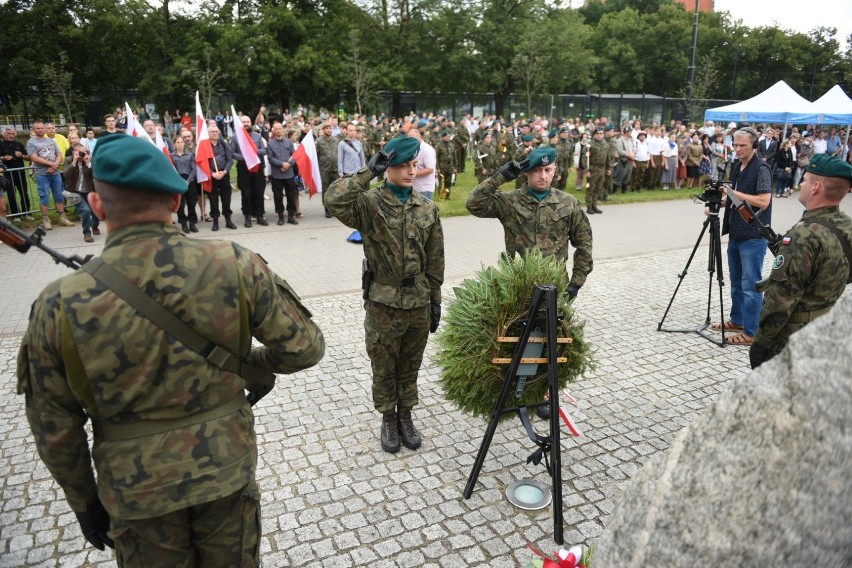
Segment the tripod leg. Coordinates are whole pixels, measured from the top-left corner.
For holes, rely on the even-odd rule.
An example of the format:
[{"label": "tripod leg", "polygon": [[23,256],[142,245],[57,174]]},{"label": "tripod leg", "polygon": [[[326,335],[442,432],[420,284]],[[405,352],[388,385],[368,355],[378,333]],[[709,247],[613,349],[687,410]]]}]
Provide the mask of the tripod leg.
[{"label": "tripod leg", "polygon": [[662,326],[669,312],[685,276],[688,272],[689,267],[697,251],[705,232],[709,231],[711,220],[714,216],[710,215],[705,221],[702,226],[702,229],[684,268],[682,272],[678,275],[679,281],[674,291],[662,318],[658,324],[657,331],[662,331]]},{"label": "tripod leg", "polygon": [[[724,299],[723,291],[724,285],[724,279],[721,246],[721,237],[718,218],[717,217],[713,231],[713,238],[715,241],[715,260],[720,299],[720,322],[725,322]],[[725,330],[723,328],[721,344],[724,348],[727,344]],[[709,314],[709,306],[708,311]]]},{"label": "tripod leg", "polygon": [[545,292],[546,304],[548,377],[549,381],[550,423],[553,520],[554,524],[554,541],[560,545],[564,543],[563,530],[561,457],[560,428],[558,411],[559,403],[557,360],[557,320],[556,291],[554,287],[548,285]]},{"label": "tripod leg", "polygon": [[542,286],[538,286],[534,291],[530,309],[527,319],[527,325],[525,325],[518,342],[513,353],[512,362],[507,370],[499,398],[491,417],[474,464],[463,493],[465,500],[470,498],[486,457],[500,418],[503,413],[507,397],[520,364],[520,362],[533,328],[532,322],[541,303],[543,294]]}]

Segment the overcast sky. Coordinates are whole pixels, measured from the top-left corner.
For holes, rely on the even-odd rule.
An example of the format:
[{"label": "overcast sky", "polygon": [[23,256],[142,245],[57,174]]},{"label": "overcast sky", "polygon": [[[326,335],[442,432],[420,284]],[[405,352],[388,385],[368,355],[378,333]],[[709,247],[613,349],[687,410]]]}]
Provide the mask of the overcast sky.
[{"label": "overcast sky", "polygon": [[735,20],[741,19],[745,25],[752,27],[776,25],[781,28],[791,29],[800,32],[807,32],[818,26],[836,27],[838,31],[836,38],[843,49],[846,37],[852,32],[852,0],[715,0],[715,11],[729,11]]}]

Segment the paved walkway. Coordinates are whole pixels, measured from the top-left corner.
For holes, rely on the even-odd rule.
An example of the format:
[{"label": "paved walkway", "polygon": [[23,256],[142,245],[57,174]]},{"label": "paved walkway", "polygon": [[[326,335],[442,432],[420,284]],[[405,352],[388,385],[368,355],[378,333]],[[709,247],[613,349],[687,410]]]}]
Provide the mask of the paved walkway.
[{"label": "paved walkway", "polygon": [[[358,292],[361,248],[344,240],[350,231],[335,220],[324,220],[320,203],[305,201],[301,225],[219,231],[216,237],[230,237],[262,254],[303,296],[325,334],[328,347],[324,360],[311,370],[280,378],[277,388],[255,408],[260,447],[258,479],[263,491],[263,566],[348,566],[513,567],[532,560],[526,542],[553,550],[551,509],[525,513],[506,502],[504,490],[512,480],[531,476],[547,484],[546,470],[523,463],[532,450],[519,424],[500,424],[472,499],[460,496],[485,429],[485,421],[464,415],[442,397],[439,369],[430,362],[436,344],[430,340],[421,380],[421,402],[414,414],[425,440],[422,449],[391,455],[380,451],[377,438],[379,421],[370,401],[370,369],[363,343],[362,308]],[[563,455],[565,543],[591,543],[600,533],[624,485],[644,462],[667,447],[672,437],[734,379],[748,373],[747,350],[732,346],[722,350],[696,334],[666,334],[655,331],[703,224],[702,208],[687,201],[609,207],[591,218],[595,235],[595,269],[577,300],[578,315],[587,321],[587,337],[596,345],[597,368],[569,390],[581,403],[574,415],[584,437],[565,440]],[[62,494],[38,458],[26,424],[22,401],[15,393],[15,357],[31,301],[48,281],[68,272],[36,251],[24,257],[5,247],[0,250],[3,322],[0,332],[0,470],[0,566],[114,566],[111,555],[86,546]],[[496,220],[445,218],[448,302],[454,285],[497,257],[503,236]],[[698,327],[704,322],[707,300],[706,237],[666,321],[666,327]],[[47,243],[66,254],[97,254],[102,244],[84,245],[79,228],[51,230]],[[774,226],[790,226],[802,211],[793,198],[777,201]],[[712,314],[718,313],[718,290],[714,283]],[[201,238],[213,237],[208,224],[201,223]]]}]

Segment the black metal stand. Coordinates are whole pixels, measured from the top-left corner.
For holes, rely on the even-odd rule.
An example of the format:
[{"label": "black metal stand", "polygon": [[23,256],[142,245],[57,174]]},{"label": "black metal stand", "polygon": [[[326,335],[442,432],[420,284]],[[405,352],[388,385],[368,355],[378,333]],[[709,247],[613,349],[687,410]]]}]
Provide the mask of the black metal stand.
[{"label": "black metal stand", "polygon": [[[657,331],[680,333],[696,333],[708,340],[722,347],[727,345],[725,330],[722,331],[722,337],[721,341],[705,333],[711,322],[710,314],[712,301],[713,277],[715,272],[718,283],[720,298],[720,321],[725,323],[723,290],[724,282],[721,247],[721,240],[719,215],[718,210],[709,215],[703,224],[701,232],[682,272],[678,275],[679,281],[670,300],[665,312],[658,325]],[[680,287],[705,233],[709,235],[710,242],[708,258],[708,268],[709,280],[706,318],[703,326],[697,329],[663,329],[663,324],[669,312]]]},{"label": "black metal stand", "polygon": [[550,412],[550,471],[552,483],[552,499],[554,530],[554,539],[557,544],[563,544],[562,478],[561,473],[561,453],[559,419],[558,412],[559,408],[557,362],[557,330],[558,322],[555,286],[540,285],[535,288],[527,318],[522,320],[523,328],[506,375],[499,398],[488,425],[472,470],[463,493],[465,500],[470,498],[486,457],[500,418],[503,413],[518,411],[518,408],[505,408],[506,400],[511,389],[516,380],[516,375],[523,355],[536,321],[542,319],[537,315],[544,302],[544,322],[546,327],[547,357],[549,389],[549,402],[540,404],[548,404]]}]

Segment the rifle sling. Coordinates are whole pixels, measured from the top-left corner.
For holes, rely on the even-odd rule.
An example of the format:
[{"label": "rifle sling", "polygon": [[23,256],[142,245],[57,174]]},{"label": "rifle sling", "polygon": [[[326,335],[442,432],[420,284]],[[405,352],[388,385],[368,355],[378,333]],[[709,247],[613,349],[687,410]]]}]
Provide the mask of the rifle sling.
[{"label": "rifle sling", "polygon": [[270,372],[244,363],[226,349],[215,343],[208,340],[117,271],[99,258],[95,258],[83,265],[83,269],[98,281],[116,294],[142,315],[169,335],[219,368],[241,376],[249,382],[254,379],[260,382],[268,382],[274,375]]}]

